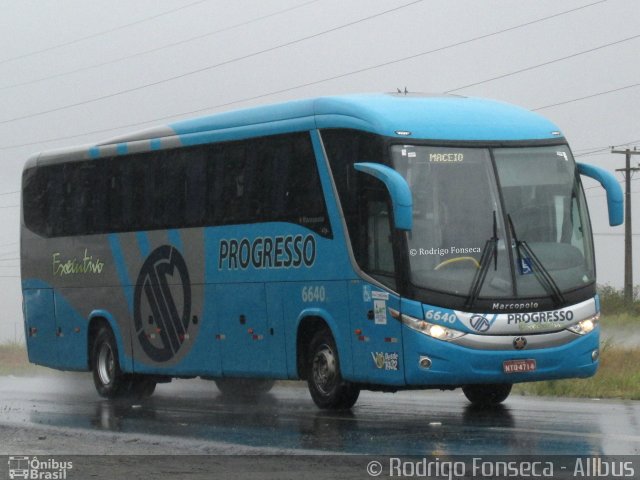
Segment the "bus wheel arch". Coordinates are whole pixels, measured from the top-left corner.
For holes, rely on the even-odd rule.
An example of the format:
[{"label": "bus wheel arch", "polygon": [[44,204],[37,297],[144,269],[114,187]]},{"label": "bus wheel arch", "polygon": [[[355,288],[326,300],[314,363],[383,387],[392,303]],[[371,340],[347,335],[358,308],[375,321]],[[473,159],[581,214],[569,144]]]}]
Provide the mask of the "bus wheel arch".
[{"label": "bus wheel arch", "polygon": [[298,377],[303,380],[308,379],[309,355],[309,348],[312,340],[316,332],[323,330],[331,331],[329,325],[323,318],[316,316],[309,316],[302,319],[299,323],[297,331],[296,348],[296,363]]},{"label": "bus wheel arch", "polygon": [[157,379],[151,376],[128,373],[122,370],[120,349],[116,337],[118,333],[112,326],[110,321],[103,316],[94,316],[90,321],[88,331],[88,349],[89,369],[92,373],[94,384],[99,395],[105,398],[114,399],[123,397],[144,398],[151,396],[155,390]]},{"label": "bus wheel arch", "polygon": [[326,409],[349,409],[356,403],[360,390],[358,386],[343,379],[340,364],[340,356],[333,332],[325,320],[318,317],[307,317],[299,324],[297,339],[297,351],[298,373],[301,378],[307,380],[309,391],[314,401],[319,408]]}]

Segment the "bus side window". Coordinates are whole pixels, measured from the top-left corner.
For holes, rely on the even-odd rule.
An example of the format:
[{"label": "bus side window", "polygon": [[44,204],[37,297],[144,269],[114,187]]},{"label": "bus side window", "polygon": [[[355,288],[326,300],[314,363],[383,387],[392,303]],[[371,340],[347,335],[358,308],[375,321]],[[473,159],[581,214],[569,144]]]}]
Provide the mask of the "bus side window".
[{"label": "bus side window", "polygon": [[184,176],[185,172],[183,158],[176,149],[157,152],[154,158],[149,158],[147,168],[155,170],[153,195],[154,223],[153,227],[163,229],[184,223],[184,209],[185,187]]},{"label": "bus side window", "polygon": [[390,199],[385,186],[381,181],[362,173],[358,173],[357,177],[358,201],[359,214],[362,227],[360,233],[360,242],[359,247],[363,250],[360,254],[363,270],[384,284],[395,289],[395,269],[393,253],[390,207]]},{"label": "bus side window", "polygon": [[129,163],[112,158],[108,158],[104,160],[105,164],[105,177],[108,182],[106,189],[104,211],[107,218],[106,222],[102,227],[100,233],[110,230],[117,231],[122,231],[126,229],[125,216],[125,209],[127,193],[125,190],[125,183],[124,166]]},{"label": "bus side window", "polygon": [[199,148],[192,153],[191,158],[187,159],[184,150],[182,153],[183,161],[183,168],[185,169],[184,182],[183,200],[185,207],[185,218],[187,226],[198,226],[203,225],[206,220],[206,203],[207,187],[206,164],[206,158],[204,149]]},{"label": "bus side window", "polygon": [[64,173],[63,169],[64,165],[60,164],[47,167],[42,167],[46,169],[46,188],[47,192],[46,197],[48,199],[46,211],[46,219],[48,236],[64,235],[63,223],[61,221],[65,210],[64,187]]},{"label": "bus side window", "polygon": [[46,182],[46,171],[42,168],[30,168],[23,173],[23,186],[24,218],[26,226],[32,231],[42,235],[48,234],[47,225],[47,212],[48,208]]},{"label": "bus side window", "polygon": [[300,223],[306,224],[313,228],[313,226],[328,227],[328,222],[321,183],[311,144],[307,141],[300,141],[295,143],[293,151],[289,156],[287,184],[288,188],[286,202],[286,210],[292,213]]},{"label": "bus side window", "polygon": [[216,224],[226,224],[241,223],[243,219],[243,213],[245,209],[246,166],[245,149],[241,147],[226,148],[222,156],[222,162],[223,166],[222,175],[222,207],[218,211]]},{"label": "bus side window", "polygon": [[157,223],[154,217],[154,201],[155,173],[154,169],[149,168],[147,159],[143,158],[136,158],[134,161],[133,174],[130,178],[133,187],[132,218],[131,230],[147,230],[156,228]]},{"label": "bus side window", "polygon": [[393,277],[395,271],[393,257],[389,209],[387,203],[379,200],[372,200],[368,202],[367,223],[368,253],[368,266],[371,272],[377,272],[382,275]]},{"label": "bus side window", "polygon": [[391,235],[390,200],[385,186],[381,181],[355,170],[353,164],[360,161],[384,161],[384,149],[381,140],[374,135],[346,130],[328,130],[321,133],[330,164],[348,231],[354,258],[361,269],[382,283],[392,288],[396,286],[393,250]]},{"label": "bus side window", "polygon": [[205,203],[206,207],[206,225],[221,225],[224,211],[223,199],[224,191],[224,172],[225,166],[222,148],[218,145],[211,145],[206,147],[206,188],[207,186]]}]

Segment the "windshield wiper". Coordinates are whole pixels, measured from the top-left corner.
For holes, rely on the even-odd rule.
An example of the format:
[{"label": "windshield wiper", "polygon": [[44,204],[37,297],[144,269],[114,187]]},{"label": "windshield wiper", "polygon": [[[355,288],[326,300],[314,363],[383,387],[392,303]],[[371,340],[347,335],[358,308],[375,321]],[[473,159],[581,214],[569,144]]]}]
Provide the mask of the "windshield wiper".
[{"label": "windshield wiper", "polygon": [[496,212],[494,209],[493,214],[493,236],[487,240],[483,249],[482,252],[479,264],[480,266],[476,273],[472,282],[470,290],[465,303],[465,308],[472,308],[478,297],[487,275],[492,258],[494,261],[494,270],[497,270],[498,252],[498,246],[497,225]]},{"label": "windshield wiper", "polygon": [[[556,305],[561,305],[565,303],[565,299],[560,289],[555,281],[548,271],[526,242],[518,239],[510,214],[506,214],[511,234],[516,246],[517,262],[522,273],[526,267],[531,269],[536,278],[547,292],[551,295],[552,299]],[[525,263],[521,251],[524,251],[532,265]]]}]

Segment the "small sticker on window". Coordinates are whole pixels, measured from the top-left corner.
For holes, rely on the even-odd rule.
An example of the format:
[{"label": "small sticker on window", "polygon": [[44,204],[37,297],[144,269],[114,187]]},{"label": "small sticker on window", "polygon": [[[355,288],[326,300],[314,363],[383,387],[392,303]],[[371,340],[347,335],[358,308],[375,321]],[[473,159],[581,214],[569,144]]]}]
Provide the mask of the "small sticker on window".
[{"label": "small sticker on window", "polygon": [[383,300],[374,300],[374,317],[376,325],[383,325],[387,324],[386,307],[386,302]]},{"label": "small sticker on window", "polygon": [[371,294],[372,298],[375,299],[384,300],[388,300],[389,298],[389,294],[388,292],[380,291],[373,291]]},{"label": "small sticker on window", "polygon": [[520,273],[523,275],[532,274],[533,272],[531,259],[529,258],[522,258],[520,261]]},{"label": "small sticker on window", "polygon": [[371,287],[367,285],[364,285],[363,288],[363,302],[370,302],[371,300]]}]

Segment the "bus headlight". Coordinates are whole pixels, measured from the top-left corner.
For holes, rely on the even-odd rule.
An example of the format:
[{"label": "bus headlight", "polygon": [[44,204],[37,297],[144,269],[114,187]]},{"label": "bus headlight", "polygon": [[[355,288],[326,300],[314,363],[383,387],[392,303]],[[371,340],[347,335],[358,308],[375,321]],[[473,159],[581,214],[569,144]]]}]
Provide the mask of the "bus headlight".
[{"label": "bus headlight", "polygon": [[402,322],[410,328],[424,334],[437,339],[447,341],[455,339],[464,335],[466,333],[436,324],[431,323],[403,314],[400,316]]},{"label": "bus headlight", "polygon": [[597,327],[599,320],[600,315],[597,314],[592,317],[583,320],[574,325],[567,328],[570,331],[577,334],[584,335],[593,331]]}]

